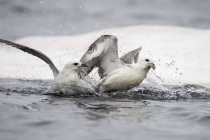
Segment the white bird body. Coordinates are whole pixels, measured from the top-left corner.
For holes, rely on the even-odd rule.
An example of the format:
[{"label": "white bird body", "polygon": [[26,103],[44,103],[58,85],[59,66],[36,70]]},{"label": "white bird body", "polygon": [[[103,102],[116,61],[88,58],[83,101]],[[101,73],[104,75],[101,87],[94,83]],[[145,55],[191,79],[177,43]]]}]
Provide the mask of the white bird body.
[{"label": "white bird body", "polygon": [[81,80],[78,75],[77,71],[75,71],[76,69],[75,70],[70,67],[72,67],[72,63],[68,63],[64,66],[63,70],[59,73],[60,74],[56,76],[54,80],[54,89],[58,91],[64,92],[64,91],[66,92],[70,90],[72,90],[73,87],[78,85],[78,81]]},{"label": "white bird body", "polygon": [[[138,85],[146,78],[147,74],[151,67],[154,69],[155,67],[154,63],[152,61],[148,62],[148,63],[143,60],[142,60],[135,64],[127,65],[126,65],[122,68],[120,68],[116,70],[111,73],[106,77],[103,79],[102,80],[98,87],[99,91],[103,92],[104,91],[111,91],[115,90],[122,91],[126,91]],[[148,60],[150,59],[145,59]]]},{"label": "white bird body", "polygon": [[54,82],[54,90],[66,94],[73,92],[85,94],[87,93],[91,93],[95,92],[95,89],[87,82],[80,78],[78,74],[79,70],[80,66],[81,68],[81,63],[79,62],[68,62],[64,67],[62,71],[55,77]]}]

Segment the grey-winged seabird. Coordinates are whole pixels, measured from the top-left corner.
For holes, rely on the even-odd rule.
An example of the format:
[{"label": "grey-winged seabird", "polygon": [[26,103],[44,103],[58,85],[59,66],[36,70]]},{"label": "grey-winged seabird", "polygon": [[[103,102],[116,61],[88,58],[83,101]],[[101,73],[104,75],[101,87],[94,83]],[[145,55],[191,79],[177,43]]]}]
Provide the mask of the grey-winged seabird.
[{"label": "grey-winged seabird", "polygon": [[79,69],[86,65],[79,63],[81,62],[68,62],[60,72],[59,71],[53,63],[50,58],[41,52],[35,49],[19,44],[9,41],[1,39],[0,38],[0,43],[4,43],[5,44],[16,48],[35,56],[41,59],[47,63],[51,69],[53,73],[54,77],[54,87],[55,91],[65,93],[63,94],[67,94],[73,91],[74,92],[80,93],[91,92],[91,93],[95,91],[94,88],[92,88],[90,84],[81,79],[79,75]]},{"label": "grey-winged seabird", "polygon": [[110,35],[103,35],[97,39],[89,48],[85,54],[83,56],[80,61],[88,66],[89,66],[88,73],[95,67],[98,67],[98,71],[99,75],[102,80],[98,86],[98,90],[101,91],[111,91],[115,90],[122,91],[126,91],[138,85],[146,78],[147,74],[150,69],[151,68],[155,69],[155,65],[153,61],[149,59],[141,59],[139,62],[139,53],[142,48],[141,47],[134,50],[124,55],[120,58],[119,58],[118,54],[117,37]]}]

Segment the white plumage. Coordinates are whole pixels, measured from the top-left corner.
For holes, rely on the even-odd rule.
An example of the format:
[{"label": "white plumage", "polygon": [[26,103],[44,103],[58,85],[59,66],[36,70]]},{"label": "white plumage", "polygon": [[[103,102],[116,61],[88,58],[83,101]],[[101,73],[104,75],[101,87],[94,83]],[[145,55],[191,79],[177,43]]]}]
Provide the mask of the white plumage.
[{"label": "white plumage", "polygon": [[[121,61],[118,55],[117,42],[117,37],[110,35],[103,35],[98,39],[90,46],[88,50],[81,59],[81,62],[86,65],[89,64],[90,70],[97,65],[99,68],[99,74],[101,77],[105,77],[98,86],[99,91],[108,91],[113,90],[126,91],[139,84],[145,79],[150,68],[155,68],[154,62],[148,59],[144,59],[135,64],[125,64],[125,62],[129,63],[138,61],[139,52],[141,48],[132,51],[123,56]],[[60,73],[51,60],[46,55],[39,51],[32,48],[9,41],[1,39],[0,38],[0,42],[11,46],[38,57],[44,61],[49,65],[53,72],[55,78],[54,81],[54,89],[59,92],[68,93],[72,91],[77,93],[77,92],[81,93],[94,92],[94,90],[88,83],[81,79],[79,77],[78,73],[80,73],[79,69],[82,63],[75,62],[70,62],[66,64]]]},{"label": "white plumage", "polygon": [[55,90],[60,91],[65,91],[65,92],[69,90],[72,90],[72,86],[78,85],[77,84],[77,83],[80,79],[78,75],[78,71],[80,64],[76,62],[68,62],[64,67],[62,71],[55,77],[54,82],[54,86]]},{"label": "white plumage", "polygon": [[79,78],[79,68],[81,68],[81,63],[79,62],[68,62],[64,67],[62,71],[60,73],[59,71],[48,56],[37,50],[23,45],[19,44],[6,40],[0,39],[0,43],[3,43],[21,50],[37,57],[41,59],[47,63],[51,69],[53,73],[55,79],[54,80],[54,88],[57,92],[61,92],[65,94],[72,93],[70,92],[82,93],[86,93],[90,92],[92,93],[95,91],[88,82],[86,82],[82,79]]},{"label": "white plumage", "polygon": [[143,59],[138,62],[139,63],[128,65],[126,65],[122,68],[120,68],[114,71],[104,78],[98,86],[99,91],[103,92],[106,91],[115,91],[113,90],[122,91],[126,91],[138,85],[146,78],[147,74],[150,69],[151,68],[155,69],[155,65],[153,61],[149,59]]},{"label": "white plumage", "polygon": [[55,77],[54,82],[54,89],[59,92],[61,92],[67,94],[71,92],[83,93],[84,94],[89,92],[93,93],[94,91],[94,90],[89,83],[85,82],[82,78],[81,80],[78,74],[80,66],[81,68],[81,63],[79,62],[68,62],[64,67],[62,71]]}]

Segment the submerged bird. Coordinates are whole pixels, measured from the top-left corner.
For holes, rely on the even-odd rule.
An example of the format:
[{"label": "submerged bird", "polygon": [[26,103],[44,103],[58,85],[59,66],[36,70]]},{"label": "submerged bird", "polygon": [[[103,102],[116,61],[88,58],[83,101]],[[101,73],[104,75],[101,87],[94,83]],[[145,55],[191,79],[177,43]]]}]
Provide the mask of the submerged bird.
[{"label": "submerged bird", "polygon": [[110,35],[103,35],[100,37],[93,43],[82,57],[80,61],[88,66],[87,68],[84,68],[84,71],[88,74],[92,71],[94,67],[98,67],[98,73],[101,79],[105,77],[115,70],[121,68],[125,66],[125,64],[137,63],[138,62],[139,54],[141,47],[136,49],[132,51],[127,53],[120,58],[119,59],[118,52],[117,41],[117,37]]},{"label": "submerged bird", "polygon": [[110,73],[109,75],[102,79],[102,80],[98,86],[98,90],[101,92],[108,91],[127,91],[132,88],[138,85],[146,78],[147,74],[151,68],[155,69],[155,65],[153,61],[149,59],[141,59],[138,63],[129,65],[125,65],[123,68],[120,68]]},{"label": "submerged bird", "polygon": [[64,93],[73,92],[85,94],[86,93],[94,93],[95,91],[90,84],[85,81],[79,77],[78,72],[79,74],[79,70],[81,67],[85,67],[85,65],[84,65],[79,62],[68,62],[64,67],[62,71],[55,77],[54,82],[54,87],[56,91]]},{"label": "submerged bird", "polygon": [[41,52],[35,49],[19,44],[9,41],[1,39],[0,38],[0,43],[4,43],[5,44],[16,48],[33,55],[41,59],[47,63],[53,72],[54,78],[54,87],[55,91],[65,93],[63,94],[67,94],[71,92],[84,93],[90,92],[93,93],[94,91],[94,87],[93,89],[90,84],[79,78],[79,76],[80,68],[85,67],[85,65],[80,63],[81,62],[68,62],[64,67],[62,71],[60,73],[59,71],[50,59],[50,58]]}]

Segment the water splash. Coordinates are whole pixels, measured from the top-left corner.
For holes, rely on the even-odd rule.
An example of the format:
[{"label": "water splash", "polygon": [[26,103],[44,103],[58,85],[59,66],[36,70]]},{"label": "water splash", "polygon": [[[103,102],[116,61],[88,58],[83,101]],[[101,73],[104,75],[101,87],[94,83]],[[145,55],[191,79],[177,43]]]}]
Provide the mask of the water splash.
[{"label": "water splash", "polygon": [[[12,94],[13,92],[17,93],[30,94],[41,94],[57,96],[68,96],[78,98],[89,98],[108,99],[113,98],[120,99],[124,98],[127,99],[142,100],[140,99],[157,100],[167,100],[188,99],[193,99],[210,98],[210,89],[195,85],[183,85],[179,86],[167,85],[158,85],[154,83],[144,83],[132,89],[127,92],[113,92],[107,93],[87,92],[87,90],[82,92],[77,92],[71,91],[67,93],[61,93],[54,91],[52,85],[52,81],[48,80],[42,81],[44,80],[31,80],[9,79],[0,79],[0,92],[7,92],[8,94]],[[93,80],[91,82],[88,77],[86,80],[90,82],[93,85],[97,85],[97,82]]]}]

